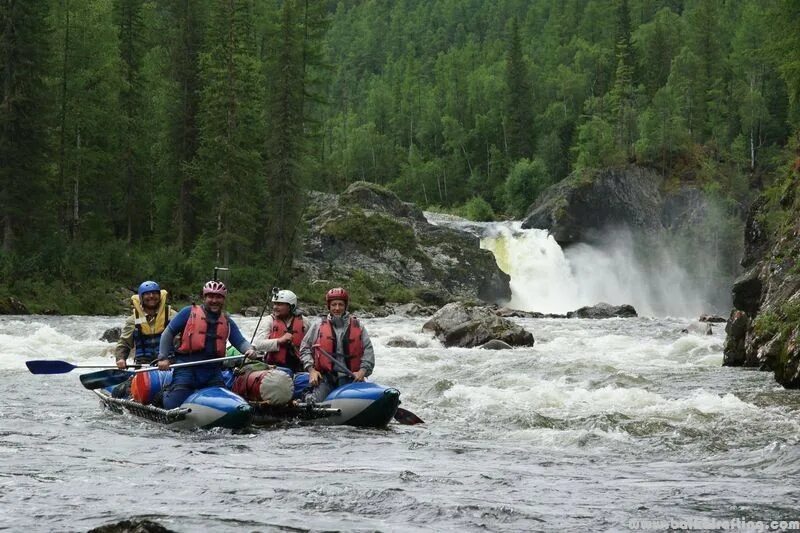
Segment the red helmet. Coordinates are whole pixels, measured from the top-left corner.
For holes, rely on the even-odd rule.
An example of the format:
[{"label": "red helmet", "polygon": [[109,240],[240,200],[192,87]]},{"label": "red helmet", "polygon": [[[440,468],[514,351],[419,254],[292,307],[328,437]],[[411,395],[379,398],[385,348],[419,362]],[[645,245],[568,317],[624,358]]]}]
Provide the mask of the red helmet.
[{"label": "red helmet", "polygon": [[226,286],[222,282],[213,280],[206,283],[203,288],[203,296],[210,294],[216,294],[226,296],[227,292]]},{"label": "red helmet", "polygon": [[340,287],[330,289],[325,295],[326,305],[329,305],[332,300],[343,300],[347,306],[349,300],[349,296],[346,290]]}]

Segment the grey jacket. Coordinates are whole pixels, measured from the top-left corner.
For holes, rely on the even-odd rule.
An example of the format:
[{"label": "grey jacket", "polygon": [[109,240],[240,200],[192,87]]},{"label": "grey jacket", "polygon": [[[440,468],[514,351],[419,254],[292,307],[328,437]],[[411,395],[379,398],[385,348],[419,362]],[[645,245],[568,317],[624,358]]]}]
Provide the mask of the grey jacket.
[{"label": "grey jacket", "polygon": [[[308,330],[301,344],[300,351],[300,358],[306,371],[313,367],[313,346],[317,341],[322,318],[316,320]],[[368,333],[363,321],[359,319],[360,325],[362,330],[361,339],[364,349],[364,353],[361,362],[361,369],[366,371],[367,377],[371,374],[374,368],[375,362],[374,350]],[[335,353],[331,354],[346,367],[346,360],[342,352],[343,340],[352,315],[346,313],[343,315],[344,323],[343,327],[338,327],[332,322],[334,334],[336,338],[336,348]],[[332,316],[328,315],[328,320],[332,320]]]}]

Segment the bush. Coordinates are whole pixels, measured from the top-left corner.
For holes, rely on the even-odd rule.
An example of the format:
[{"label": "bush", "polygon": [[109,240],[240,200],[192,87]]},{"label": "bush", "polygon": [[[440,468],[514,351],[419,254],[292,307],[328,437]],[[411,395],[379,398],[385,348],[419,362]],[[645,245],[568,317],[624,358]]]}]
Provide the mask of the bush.
[{"label": "bush", "polygon": [[469,200],[457,210],[457,214],[462,217],[470,220],[482,222],[487,222],[495,220],[496,216],[490,204],[481,197],[475,196]]},{"label": "bush", "polygon": [[529,206],[534,202],[541,192],[550,185],[551,181],[544,163],[538,159],[531,161],[527,159],[522,159],[513,166],[504,184],[504,194],[507,212],[514,217],[520,218],[525,215]]}]

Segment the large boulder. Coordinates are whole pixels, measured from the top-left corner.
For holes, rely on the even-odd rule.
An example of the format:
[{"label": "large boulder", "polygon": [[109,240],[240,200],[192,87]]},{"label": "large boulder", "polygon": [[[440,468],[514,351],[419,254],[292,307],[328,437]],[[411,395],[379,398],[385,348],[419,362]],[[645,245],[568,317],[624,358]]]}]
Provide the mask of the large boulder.
[{"label": "large boulder", "polygon": [[304,217],[308,230],[305,237],[304,254],[293,265],[311,279],[363,279],[377,287],[383,287],[387,293],[398,289],[409,290],[423,302],[438,303],[461,299],[479,299],[487,302],[504,301],[510,298],[509,277],[499,269],[492,252],[480,249],[479,238],[467,232],[429,224],[419,208],[401,201],[393,192],[374,184],[359,182],[353,184],[339,196],[322,193],[311,193]]},{"label": "large boulder", "polygon": [[423,326],[423,330],[431,332],[447,347],[474,347],[483,345],[493,340],[500,340],[512,346],[531,346],[535,343],[533,335],[520,326],[504,318],[497,316],[492,308],[481,306],[474,306],[461,302],[454,302],[444,306],[427,322]]},{"label": "large boulder", "polygon": [[599,319],[619,317],[624,318],[637,317],[638,315],[634,307],[629,304],[625,304],[616,306],[603,302],[601,302],[593,306],[585,306],[573,311],[567,313],[567,318],[580,318]]},{"label": "large boulder", "polygon": [[662,178],[654,172],[634,167],[618,169],[606,169],[598,172],[586,171],[576,173],[547,190],[532,206],[521,227],[547,229],[561,246],[566,246],[579,242],[593,242],[599,240],[599,233],[608,228],[623,226],[634,229],[641,229],[648,233],[655,233],[661,229],[660,217],[652,215],[660,213],[663,202],[659,189]]}]

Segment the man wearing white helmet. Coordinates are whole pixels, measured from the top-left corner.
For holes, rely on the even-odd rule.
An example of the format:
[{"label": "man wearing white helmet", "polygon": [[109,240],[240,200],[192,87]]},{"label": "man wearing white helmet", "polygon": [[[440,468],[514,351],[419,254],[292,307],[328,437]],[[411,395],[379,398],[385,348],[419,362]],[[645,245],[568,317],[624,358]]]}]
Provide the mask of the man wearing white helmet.
[{"label": "man wearing white helmet", "polygon": [[283,289],[276,292],[272,299],[272,314],[265,319],[265,329],[267,333],[264,337],[254,343],[256,350],[267,352],[266,359],[267,364],[289,368],[294,372],[303,372],[303,365],[298,357],[300,344],[308,328],[308,320],[297,311],[297,296],[293,291]]}]

